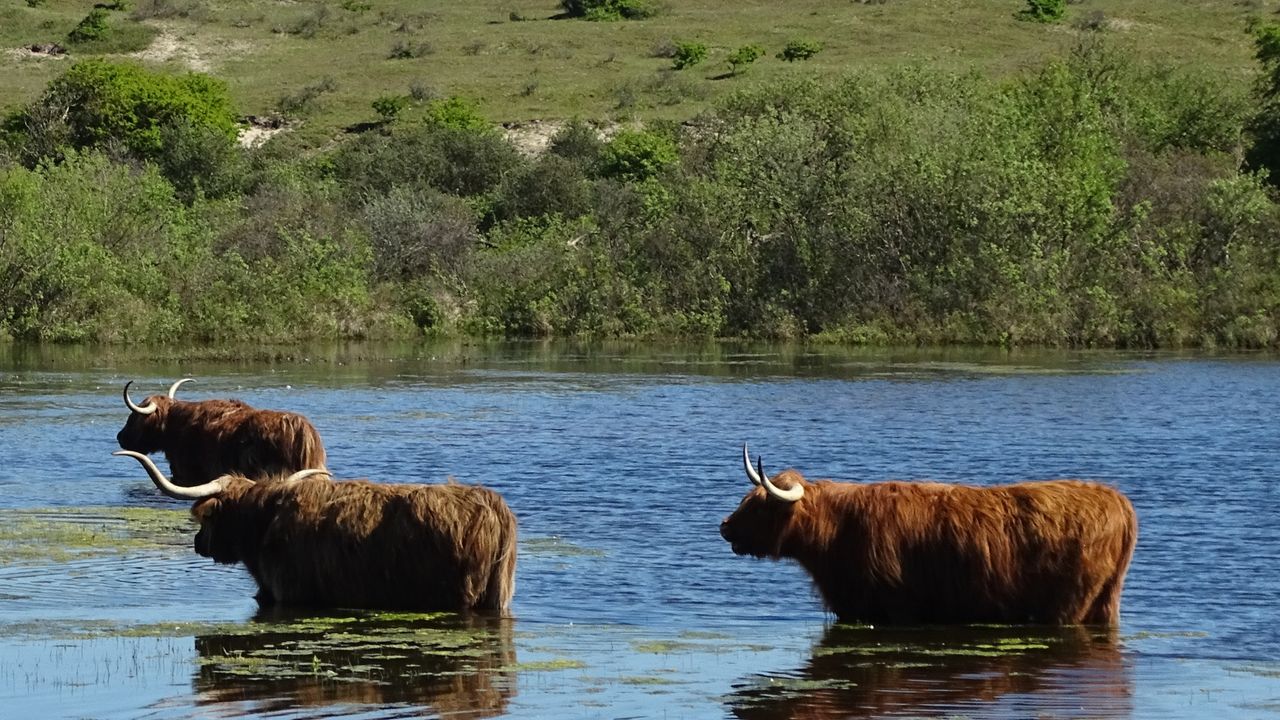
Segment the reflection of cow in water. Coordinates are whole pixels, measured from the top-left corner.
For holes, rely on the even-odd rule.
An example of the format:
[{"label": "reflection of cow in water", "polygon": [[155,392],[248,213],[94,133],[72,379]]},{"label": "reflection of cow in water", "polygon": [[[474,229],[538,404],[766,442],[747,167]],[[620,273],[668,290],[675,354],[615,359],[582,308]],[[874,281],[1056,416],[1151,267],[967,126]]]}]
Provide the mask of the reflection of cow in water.
[{"label": "reflection of cow in water", "polygon": [[[505,618],[455,615],[433,619],[342,618],[332,625],[323,618],[311,618],[295,624],[277,615],[271,622],[280,622],[278,631],[269,624],[249,628],[247,633],[207,634],[194,638],[200,667],[194,679],[197,701],[203,707],[225,705],[237,715],[263,716],[302,707],[317,708],[334,705],[399,706],[399,715],[484,718],[503,714],[517,687],[513,667],[516,662],[511,621]],[[406,704],[421,710],[404,714]],[[315,715],[329,716],[329,712],[314,710]]]},{"label": "reflection of cow in water", "polygon": [[116,451],[139,460],[158,489],[170,497],[197,501],[191,511],[201,527],[194,540],[197,553],[225,564],[243,563],[258,584],[261,604],[417,610],[507,610],[514,590],[517,521],[499,494],[484,487],[461,485],[380,484],[359,480],[332,482],[324,470],[304,470],[282,480],[256,483],[239,475],[225,475],[203,485],[186,488],[173,485],[145,455],[129,451]]},{"label": "reflection of cow in water", "polygon": [[756,678],[740,685],[727,702],[733,715],[744,720],[809,720],[870,717],[971,717],[1019,719],[1038,717],[1071,718],[1129,717],[1132,713],[1132,690],[1128,667],[1113,630],[1080,627],[962,627],[872,628],[836,625],[827,630],[807,664],[798,671]]},{"label": "reflection of cow in water", "polygon": [[748,477],[756,486],[721,525],[721,534],[737,554],[796,559],[808,571],[828,608],[844,621],[884,624],[961,623],[1117,624],[1121,590],[1137,537],[1137,517],[1128,499],[1115,489],[1098,483],[1064,480],[981,487],[923,482],[844,483],[826,481],[810,482],[791,469],[772,477],[751,465],[744,445],[743,459]]},{"label": "reflection of cow in water", "polygon": [[300,470],[325,467],[326,454],[318,432],[306,418],[296,413],[256,409],[239,400],[180,401],[175,398],[177,389],[191,378],[185,378],[174,383],[166,395],[152,395],[141,406],[133,402],[128,393],[132,380],[124,388],[124,401],[132,414],[116,436],[121,449],[148,454],[163,451],[170,466],[173,483],[182,486],[200,485],[228,473],[237,473],[252,479],[279,477]]}]

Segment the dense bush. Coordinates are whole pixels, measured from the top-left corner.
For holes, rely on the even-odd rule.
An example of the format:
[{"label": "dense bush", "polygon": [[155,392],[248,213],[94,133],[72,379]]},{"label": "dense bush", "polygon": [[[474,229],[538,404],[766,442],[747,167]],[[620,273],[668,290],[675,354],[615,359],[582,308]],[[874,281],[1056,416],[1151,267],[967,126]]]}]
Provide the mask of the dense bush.
[{"label": "dense bush", "polygon": [[50,84],[39,100],[4,119],[5,142],[31,167],[43,161],[59,159],[66,151],[95,148],[122,149],[136,159],[157,163],[188,195],[199,184],[207,189],[224,187],[233,169],[224,165],[235,162],[236,115],[224,83],[197,72],[176,76],[151,72],[135,65],[92,60],[78,63]]},{"label": "dense bush", "polygon": [[[249,153],[225,151],[230,137],[216,124],[176,120],[150,124],[104,121],[129,114],[88,94],[70,95],[65,78],[5,124],[14,162],[0,163],[0,332],[31,340],[188,340],[350,338],[446,332],[532,336],[580,334],[811,337],[844,342],[1046,343],[1085,346],[1280,346],[1280,209],[1264,174],[1240,171],[1240,157],[1267,166],[1267,81],[1250,103],[1245,87],[1193,71],[1142,64],[1101,44],[1096,34],[1071,53],[1010,80],[915,69],[822,82],[789,80],[741,89],[686,123],[623,129],[607,142],[586,122],[568,123],[540,156],[523,156],[465,100],[440,100],[402,111],[397,119],[323,150],[286,138]],[[1260,39],[1259,61],[1270,74],[1275,62]]]},{"label": "dense bush", "polygon": [[652,178],[664,169],[673,166],[679,157],[675,142],[661,133],[644,130],[623,130],[618,132],[603,150],[601,162],[602,175],[634,182]]},{"label": "dense bush", "polygon": [[1254,32],[1255,56],[1260,66],[1260,71],[1255,86],[1256,107],[1249,122],[1249,129],[1254,138],[1254,143],[1248,155],[1250,166],[1268,171],[1270,180],[1273,184],[1280,183],[1280,24],[1268,23],[1257,27]]},{"label": "dense bush", "polygon": [[1020,18],[1033,21],[1049,23],[1061,20],[1065,15],[1067,0],[1026,0],[1027,7],[1018,14]]},{"label": "dense bush", "polygon": [[657,8],[651,0],[561,0],[561,6],[569,17],[577,17],[595,21],[612,21],[624,19],[642,19],[651,17],[657,13]]}]

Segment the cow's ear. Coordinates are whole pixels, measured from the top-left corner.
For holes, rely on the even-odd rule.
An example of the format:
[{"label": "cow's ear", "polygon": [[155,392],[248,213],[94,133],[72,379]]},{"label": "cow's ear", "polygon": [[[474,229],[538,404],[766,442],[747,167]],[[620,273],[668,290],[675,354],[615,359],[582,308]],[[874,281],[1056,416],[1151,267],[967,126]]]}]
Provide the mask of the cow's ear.
[{"label": "cow's ear", "polygon": [[216,497],[210,497],[199,500],[195,503],[191,510],[192,515],[195,520],[202,522],[218,511],[221,505],[221,501]]}]

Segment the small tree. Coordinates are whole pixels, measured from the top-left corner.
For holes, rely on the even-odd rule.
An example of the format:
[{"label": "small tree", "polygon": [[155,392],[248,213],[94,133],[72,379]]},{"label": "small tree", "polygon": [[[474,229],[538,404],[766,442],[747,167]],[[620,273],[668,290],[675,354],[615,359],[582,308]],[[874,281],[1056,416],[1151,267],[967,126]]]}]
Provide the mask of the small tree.
[{"label": "small tree", "polygon": [[696,65],[705,59],[708,51],[706,45],[702,43],[692,42],[681,42],[677,44],[673,57],[673,67],[677,70],[682,70]]},{"label": "small tree", "polygon": [[1018,15],[1022,19],[1046,23],[1056,22],[1062,19],[1065,14],[1066,7],[1066,0],[1026,0],[1028,7]]},{"label": "small tree", "polygon": [[67,41],[72,44],[80,44],[102,39],[106,37],[110,31],[108,24],[108,10],[95,6],[81,22],[67,34]]},{"label": "small tree", "polygon": [[792,40],[775,56],[779,59],[789,62],[793,62],[808,59],[815,55],[823,49],[823,45],[819,42],[810,40]]},{"label": "small tree", "polygon": [[737,75],[740,69],[754,62],[759,58],[764,55],[764,49],[755,45],[747,45],[739,48],[732,53],[728,59],[732,74]]},{"label": "small tree", "polygon": [[373,109],[380,115],[384,122],[392,122],[406,106],[408,101],[406,97],[398,95],[386,95],[375,99],[372,103]]}]

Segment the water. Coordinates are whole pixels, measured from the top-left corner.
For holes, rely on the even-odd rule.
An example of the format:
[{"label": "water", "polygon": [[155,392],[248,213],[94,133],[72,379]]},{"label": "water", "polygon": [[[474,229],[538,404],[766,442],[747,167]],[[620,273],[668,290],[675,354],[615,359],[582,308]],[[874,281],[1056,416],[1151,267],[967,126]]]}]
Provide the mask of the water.
[{"label": "water", "polygon": [[[807,351],[791,347],[451,345],[260,352],[248,362],[189,362],[176,353],[0,349],[1,523],[88,507],[76,528],[125,527],[120,508],[185,508],[156,494],[133,461],[109,456],[126,415],[119,389],[132,378],[139,398],[189,374],[182,398],[239,397],[257,406],[301,411],[320,428],[336,475],[402,482],[479,481],[501,492],[520,520],[521,544],[512,619],[394,618],[339,612],[327,618],[259,616],[244,569],[216,565],[190,551],[191,528],[167,528],[153,545],[70,557],[12,557],[0,565],[0,717],[519,717],[807,718],[811,717],[1280,717],[1279,538],[1280,434],[1272,418],[1280,389],[1280,363],[1273,357],[1031,352]],[[833,625],[798,566],[734,556],[716,528],[749,487],[738,460],[745,440],[772,471],[794,466],[813,479],[923,478],[988,484],[1032,478],[1087,477],[1114,483],[1133,499],[1141,534],[1123,597],[1121,626],[1114,633],[1037,628],[869,629]]]}]

